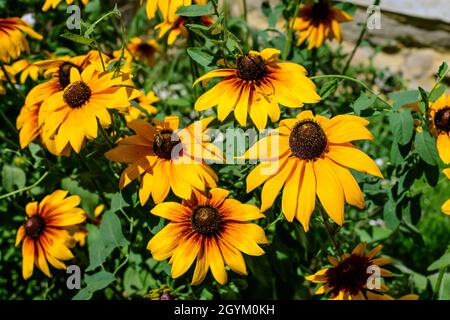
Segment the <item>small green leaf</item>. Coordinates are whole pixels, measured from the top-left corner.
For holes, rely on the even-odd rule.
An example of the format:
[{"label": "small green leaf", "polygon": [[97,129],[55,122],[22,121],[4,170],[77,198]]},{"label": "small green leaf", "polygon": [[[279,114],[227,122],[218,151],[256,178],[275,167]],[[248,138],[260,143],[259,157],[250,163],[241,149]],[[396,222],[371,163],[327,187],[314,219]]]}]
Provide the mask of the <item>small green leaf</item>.
[{"label": "small green leaf", "polygon": [[415,146],[416,150],[419,155],[424,161],[430,165],[437,165],[438,161],[438,154],[435,140],[428,131],[423,131],[419,133],[416,133],[415,140]]},{"label": "small green leaf", "polygon": [[177,10],[176,13],[181,16],[192,17],[198,17],[208,15],[212,14],[211,13],[212,7],[210,3],[206,4],[208,5],[196,5],[184,6]]},{"label": "small green leaf", "polygon": [[5,190],[5,191],[9,192],[13,191],[17,188],[19,189],[25,187],[26,181],[26,176],[24,171],[20,168],[13,166],[8,165],[4,165],[2,169],[2,185]]},{"label": "small green leaf", "polygon": [[438,82],[439,82],[446,76],[449,71],[449,67],[447,63],[445,62],[443,62],[440,66],[438,70],[437,79],[438,77]]},{"label": "small green leaf", "polygon": [[390,197],[388,201],[385,203],[383,211],[383,218],[388,229],[393,230],[397,228],[400,223],[400,221],[397,215],[397,205],[395,201]]},{"label": "small green leaf", "polygon": [[205,52],[200,48],[192,47],[194,48],[189,48],[188,47],[187,52],[192,59],[199,64],[203,66],[208,66],[214,60],[213,56]]},{"label": "small green leaf", "polygon": [[82,288],[84,289],[79,290],[77,294],[71,299],[73,300],[90,300],[92,297],[92,293],[86,288]]},{"label": "small green leaf", "polygon": [[449,252],[447,253],[446,253],[437,260],[432,263],[427,269],[429,271],[431,271],[441,269],[446,267],[450,265],[450,252]]},{"label": "small green leaf", "polygon": [[404,145],[410,142],[414,132],[414,120],[411,113],[411,110],[407,109],[404,109],[399,112],[393,112],[389,114],[389,119],[391,130],[395,138],[399,144]]},{"label": "small green leaf", "polygon": [[322,100],[325,100],[328,96],[334,92],[336,88],[338,83],[337,79],[334,79],[324,84],[321,88],[319,94]]},{"label": "small green leaf", "polygon": [[419,91],[417,90],[409,90],[411,91],[406,91],[396,92],[389,95],[389,96],[393,101],[394,99],[393,109],[396,110],[400,109],[400,107],[413,103],[418,102],[419,98]]},{"label": "small green leaf", "polygon": [[433,90],[432,91],[429,97],[429,101],[433,102],[437,100],[439,98],[445,93],[447,88],[446,87],[445,85],[440,84]]},{"label": "small green leaf", "polygon": [[365,93],[361,93],[357,100],[353,103],[352,107],[356,115],[360,115],[361,111],[365,110],[369,108],[375,103],[377,99],[376,96],[372,95],[366,95]]},{"label": "small green leaf", "polygon": [[60,35],[60,37],[61,37],[76,43],[86,45],[90,45],[96,40],[94,39],[85,37],[80,35],[68,32]]},{"label": "small green leaf", "polygon": [[91,275],[86,274],[85,277],[85,281],[87,285],[87,289],[92,293],[103,289],[116,280],[114,275],[111,273],[103,270]]}]

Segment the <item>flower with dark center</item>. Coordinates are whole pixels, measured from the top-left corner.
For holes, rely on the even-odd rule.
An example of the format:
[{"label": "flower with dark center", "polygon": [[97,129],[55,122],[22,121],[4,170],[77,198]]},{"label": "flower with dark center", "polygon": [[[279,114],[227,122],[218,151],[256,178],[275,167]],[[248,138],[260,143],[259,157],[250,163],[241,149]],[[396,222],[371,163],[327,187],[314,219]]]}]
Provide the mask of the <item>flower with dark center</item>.
[{"label": "flower with dark center", "polygon": [[325,20],[329,19],[330,13],[330,4],[326,1],[319,1],[318,3],[314,3],[311,10],[311,17],[314,22],[319,23]]},{"label": "flower with dark center", "polygon": [[267,69],[266,62],[262,56],[250,54],[246,54],[238,57],[237,60],[237,76],[241,79],[245,81],[257,81],[263,79],[267,73]]},{"label": "flower with dark center", "polygon": [[445,107],[447,108],[442,109],[437,112],[436,113],[434,117],[434,122],[437,129],[441,132],[449,133],[450,131],[450,107]]},{"label": "flower with dark center", "polygon": [[306,160],[312,160],[322,155],[322,153],[326,150],[327,144],[327,139],[326,135],[324,131],[319,124],[312,120],[305,120],[299,122],[292,130],[290,134],[289,141],[289,145],[291,150],[294,155],[301,159]]},{"label": "flower with dark center", "polygon": [[249,221],[263,217],[256,206],[248,204],[243,204],[237,200],[228,198],[229,191],[219,188],[213,188],[206,192],[199,191],[194,188],[190,198],[183,200],[181,204],[174,202],[164,202],[157,205],[150,211],[153,214],[171,221],[150,240],[147,246],[155,260],[160,261],[170,258],[171,274],[174,279],[186,273],[195,261],[196,265],[191,284],[197,285],[204,281],[209,269],[218,283],[225,284],[228,279],[226,267],[241,275],[247,275],[247,270],[242,252],[256,257],[265,253],[258,245],[268,243],[263,229],[258,225]]},{"label": "flower with dark center", "polygon": [[154,140],[153,149],[156,155],[161,158],[168,160],[172,160],[172,152],[175,147],[181,142],[178,136],[174,134],[172,130],[162,130],[155,135]]},{"label": "flower with dark center", "polygon": [[25,230],[25,234],[30,237],[34,239],[40,238],[39,237],[39,236],[43,231],[45,227],[45,221],[43,218],[36,214],[26,220],[23,225]]},{"label": "flower with dark center", "polygon": [[63,94],[64,101],[73,109],[77,108],[81,108],[91,97],[91,90],[85,82],[81,81],[77,81],[69,85],[65,90]]},{"label": "flower with dark center", "polygon": [[138,45],[137,50],[141,56],[151,56],[156,52],[156,48],[153,46],[145,42],[143,42]]},{"label": "flower with dark center", "polygon": [[72,67],[76,68],[81,72],[80,68],[72,63],[70,62],[65,62],[60,65],[60,66],[58,70],[58,75],[59,83],[61,87],[61,89],[65,89],[70,83],[70,71]]},{"label": "flower with dark center", "polygon": [[193,210],[192,219],[192,227],[194,231],[200,234],[205,236],[209,236],[217,234],[220,230],[223,224],[223,220],[218,210],[210,206],[199,206]]},{"label": "flower with dark center", "polygon": [[331,292],[334,295],[338,295],[340,291],[348,292],[352,295],[357,295],[359,291],[363,289],[367,282],[368,278],[371,275],[367,271],[370,264],[369,260],[366,256],[353,255],[343,260],[336,266],[328,269],[325,275],[327,279],[329,286],[333,288]]}]

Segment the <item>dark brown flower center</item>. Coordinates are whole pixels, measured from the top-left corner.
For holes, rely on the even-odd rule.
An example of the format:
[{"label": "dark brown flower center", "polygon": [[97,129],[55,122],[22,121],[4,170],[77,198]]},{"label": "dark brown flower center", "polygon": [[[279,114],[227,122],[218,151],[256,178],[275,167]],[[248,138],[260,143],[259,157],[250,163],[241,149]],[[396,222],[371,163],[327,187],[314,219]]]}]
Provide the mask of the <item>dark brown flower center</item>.
[{"label": "dark brown flower center", "polygon": [[174,300],[174,298],[169,292],[165,292],[160,295],[160,300]]},{"label": "dark brown flower center", "polygon": [[[166,129],[159,132],[155,135],[154,139],[153,150],[155,154],[159,157],[168,160],[172,160],[172,155],[173,149],[181,142],[178,136],[171,130]],[[178,154],[174,155],[178,157]]]},{"label": "dark brown flower center", "polygon": [[85,82],[81,81],[77,81],[69,85],[65,90],[63,94],[64,101],[72,108],[80,108],[90,99],[91,95],[91,90]]},{"label": "dark brown flower center", "polygon": [[446,107],[446,108],[440,110],[435,114],[434,121],[435,125],[439,131],[449,133],[450,131],[450,107]]},{"label": "dark brown flower center", "polygon": [[311,160],[321,156],[327,147],[327,138],[325,133],[319,124],[312,120],[305,120],[298,122],[292,130],[289,139],[289,143],[291,151],[294,155],[301,159],[306,160]]},{"label": "dark brown flower center", "polygon": [[76,68],[80,71],[81,71],[79,67],[78,67],[72,63],[68,62],[65,62],[59,66],[58,75],[59,83],[62,89],[65,89],[70,83],[70,71],[72,67]]},{"label": "dark brown flower center", "polygon": [[311,11],[311,19],[315,22],[320,22],[326,20],[328,20],[330,15],[330,6],[328,2],[329,1],[322,1],[322,0],[313,5]]},{"label": "dark brown flower center", "polygon": [[267,72],[267,67],[266,62],[263,57],[258,55],[246,54],[248,55],[238,56],[237,61],[237,76],[241,79],[245,81],[255,81],[260,80],[266,76]]},{"label": "dark brown flower center", "polygon": [[223,223],[223,219],[217,209],[209,206],[200,206],[193,210],[192,219],[192,227],[194,231],[200,234],[205,236],[209,236],[217,234],[221,229]]},{"label": "dark brown flower center", "polygon": [[141,43],[140,45],[139,43],[137,50],[139,55],[147,57],[153,55],[155,52],[155,48],[147,43]]},{"label": "dark brown flower center", "polygon": [[35,215],[30,218],[24,222],[23,227],[24,225],[26,235],[34,239],[37,239],[44,229],[45,227],[45,221],[43,218],[38,215]]},{"label": "dark brown flower center", "polygon": [[365,286],[370,275],[367,271],[368,268],[371,264],[368,257],[352,254],[351,256],[343,260],[336,266],[328,269],[325,274],[329,286],[333,288],[331,293],[335,295],[342,291],[355,295]]}]

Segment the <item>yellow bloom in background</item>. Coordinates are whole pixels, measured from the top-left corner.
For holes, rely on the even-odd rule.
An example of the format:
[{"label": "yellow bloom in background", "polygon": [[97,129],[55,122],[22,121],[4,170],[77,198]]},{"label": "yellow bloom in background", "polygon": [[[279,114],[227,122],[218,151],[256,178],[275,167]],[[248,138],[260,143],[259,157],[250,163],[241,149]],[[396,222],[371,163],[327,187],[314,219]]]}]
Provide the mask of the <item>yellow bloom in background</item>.
[{"label": "yellow bloom in background", "polygon": [[6,94],[6,87],[5,85],[7,81],[7,75],[13,83],[15,83],[15,79],[14,77],[15,73],[14,69],[10,66],[8,65],[4,65],[4,68],[7,73],[6,76],[4,72],[0,68],[0,95],[2,95]]},{"label": "yellow bloom in background", "polygon": [[152,104],[161,100],[155,95],[153,91],[149,91],[145,96],[144,94],[136,98],[134,102],[138,104],[139,108],[132,104],[129,106],[127,111],[125,115],[125,119],[128,123],[142,117],[146,117],[146,112],[148,115],[157,114],[157,109]]},{"label": "yellow bloom in background", "polygon": [[161,287],[157,289],[153,289],[147,294],[143,297],[152,300],[175,300],[176,298],[176,293],[172,290],[166,285],[162,285]]},{"label": "yellow bloom in background", "polygon": [[188,6],[192,4],[192,0],[147,0],[146,5],[146,11],[148,19],[153,19],[155,16],[158,9],[159,9],[162,15],[164,20],[173,21],[175,20],[176,11],[183,6]]},{"label": "yellow bloom in background", "polygon": [[13,63],[11,67],[12,67],[14,74],[20,74],[20,83],[24,84],[28,78],[32,79],[30,80],[36,81],[42,72],[41,68],[33,63],[30,62],[26,59],[22,59]]},{"label": "yellow bloom in background", "polygon": [[145,41],[137,37],[133,37],[127,47],[130,52],[132,56],[138,60],[142,61],[149,66],[153,66],[155,63],[156,53],[161,52],[161,48],[157,42],[153,39],[149,39]]},{"label": "yellow bloom in background", "polygon": [[[448,215],[450,215],[450,199],[443,204],[441,208],[442,212]],[[444,174],[450,179],[450,168],[448,168],[443,170]]]},{"label": "yellow bloom in background", "polygon": [[351,21],[352,17],[345,12],[336,8],[331,5],[330,1],[326,0],[320,0],[319,2],[304,4],[300,10],[298,16],[295,20],[293,29],[298,31],[298,40],[297,45],[300,46],[307,40],[308,44],[308,49],[319,48],[323,44],[326,39],[330,40],[335,39],[341,42],[342,40],[342,35],[339,23]]},{"label": "yellow bloom in background", "polygon": [[125,76],[114,77],[114,72],[107,72],[99,73],[94,66],[90,65],[81,72],[76,68],[70,68],[70,83],[65,89],[54,94],[43,102],[39,116],[39,124],[42,128],[43,136],[54,138],[57,153],[62,152],[69,144],[77,154],[81,151],[85,138],[91,141],[97,137],[99,123],[102,127],[108,127],[111,123],[111,116],[107,109],[124,109],[129,106],[130,100],[134,99],[141,94],[138,90],[134,89],[131,80]]},{"label": "yellow bloom in background", "polygon": [[156,204],[161,203],[167,196],[171,188],[176,196],[185,199],[189,199],[194,188],[203,191],[207,188],[216,187],[217,176],[210,166],[203,161],[207,160],[222,161],[222,153],[211,143],[206,142],[210,139],[206,135],[207,126],[214,118],[208,118],[195,122],[186,128],[179,130],[179,120],[177,116],[165,117],[164,122],[155,122],[154,126],[142,120],[135,120],[128,123],[128,127],[134,131],[136,135],[126,137],[118,142],[118,146],[104,154],[109,160],[129,164],[128,168],[123,171],[119,183],[121,190],[135,179],[140,179],[139,199],[143,206],[151,196]]},{"label": "yellow bloom in background", "polygon": [[320,101],[320,97],[317,93],[315,84],[306,76],[307,72],[305,68],[298,64],[277,60],[280,50],[268,48],[261,52],[251,51],[247,54],[237,58],[236,67],[229,69],[220,69],[209,72],[195,81],[194,85],[204,80],[216,77],[224,77],[224,79],[196,100],[195,109],[201,111],[217,106],[218,119],[223,122],[233,109],[235,117],[241,126],[247,126],[247,114],[249,114],[252,121],[258,129],[264,129],[267,124],[267,120],[269,116],[272,122],[277,122],[280,117],[280,104],[290,108],[302,107],[304,103],[316,103]]},{"label": "yellow bloom in background", "polygon": [[91,219],[86,213],[86,220],[83,225],[76,226],[73,231],[73,235],[72,237],[75,243],[78,243],[81,247],[85,246],[87,237],[88,235],[88,231],[86,228],[86,224],[100,225],[101,221],[101,214],[103,213],[105,206],[102,204],[96,207],[94,211],[94,218],[96,219]]},{"label": "yellow bloom in background", "polygon": [[368,291],[366,292],[367,300],[419,300],[419,296],[415,294],[409,294],[399,297],[401,298],[396,299],[393,297],[387,294],[381,294]]},{"label": "yellow bloom in background", "polygon": [[[51,9],[55,9],[63,0],[45,0],[45,2],[42,8],[42,11],[46,12],[47,11],[51,8]],[[67,5],[71,5],[75,3],[74,2],[74,0],[65,0],[65,1]],[[81,2],[85,5],[89,4],[89,0],[81,0]],[[78,3],[76,2],[75,2],[76,5]]]},{"label": "yellow bloom in background", "polygon": [[[373,296],[377,292],[383,292],[388,290],[385,284],[378,278],[380,287],[376,288],[376,279],[369,278],[379,272],[379,277],[391,277],[393,273],[381,267],[391,263],[391,259],[387,258],[374,258],[379,253],[383,246],[379,245],[366,254],[366,244],[360,243],[355,248],[351,254],[345,253],[340,258],[328,257],[331,267],[323,269],[312,275],[306,277],[306,280],[316,283],[323,284],[316,292],[316,294],[329,294],[330,299],[341,300],[371,300],[372,296],[376,300],[380,300],[380,294]],[[370,281],[373,286],[369,292],[368,284]]]},{"label": "yellow bloom in background", "polygon": [[445,93],[431,105],[429,113],[431,118],[430,130],[437,136],[437,147],[439,155],[442,160],[445,164],[450,164],[450,94],[446,95]]},{"label": "yellow bloom in background", "polygon": [[[165,20],[156,26],[155,25],[155,30],[159,30],[159,38],[163,38],[168,32],[169,34],[167,40],[167,45],[172,45],[180,34],[183,38],[188,38],[188,30],[185,25],[188,23],[188,19],[182,16],[176,15],[174,20]],[[211,17],[207,16],[202,16],[198,18],[200,24],[209,27],[215,24]]]},{"label": "yellow bloom in background", "polygon": [[51,277],[51,273],[48,264],[49,263],[54,267],[58,269],[66,269],[65,265],[62,261],[71,259],[74,257],[66,244],[72,239],[66,228],[85,222],[86,215],[84,211],[78,207],[80,203],[80,197],[76,196],[67,197],[68,191],[58,190],[47,196],[40,203],[36,202],[28,203],[26,207],[26,220],[18,230],[16,240],[17,247],[23,239],[22,250],[23,262],[22,271],[24,279],[30,278],[33,273],[34,266],[40,269],[46,276]]},{"label": "yellow bloom in background", "polygon": [[287,220],[291,222],[296,217],[308,232],[311,215],[315,209],[316,193],[323,207],[333,221],[340,225],[344,223],[344,202],[362,209],[365,205],[363,194],[357,182],[350,172],[349,168],[382,178],[382,174],[374,161],[363,152],[357,149],[350,141],[361,140],[373,140],[373,136],[365,127],[370,123],[362,118],[352,115],[339,115],[331,119],[318,115],[314,116],[311,111],[302,111],[296,118],[281,120],[279,129],[273,130],[270,134],[253,145],[245,154],[245,158],[258,160],[262,161],[246,178],[248,193],[263,183],[261,211],[271,208],[282,187],[282,210]]},{"label": "yellow bloom in background", "polygon": [[202,192],[194,191],[190,200],[183,200],[182,204],[171,202],[160,203],[150,211],[155,215],[162,217],[171,221],[149,241],[147,249],[151,251],[154,259],[162,261],[170,257],[169,263],[172,267],[172,277],[177,278],[186,273],[196,259],[196,264],[191,285],[198,285],[204,280],[210,267],[213,277],[221,284],[225,284],[228,278],[225,266],[227,266],[233,271],[241,275],[247,275],[246,265],[242,253],[254,256],[259,256],[265,253],[258,244],[268,244],[263,228],[249,221],[264,217],[255,205],[245,204],[233,199],[228,199],[229,191],[218,188],[212,188],[208,195]]},{"label": "yellow bloom in background", "polygon": [[42,40],[42,36],[34,31],[31,26],[19,18],[14,17],[12,18],[0,18],[0,62],[4,62],[8,63],[11,59],[15,59],[20,56],[21,52],[29,52],[29,46],[27,41],[25,38],[24,33],[38,40]]}]

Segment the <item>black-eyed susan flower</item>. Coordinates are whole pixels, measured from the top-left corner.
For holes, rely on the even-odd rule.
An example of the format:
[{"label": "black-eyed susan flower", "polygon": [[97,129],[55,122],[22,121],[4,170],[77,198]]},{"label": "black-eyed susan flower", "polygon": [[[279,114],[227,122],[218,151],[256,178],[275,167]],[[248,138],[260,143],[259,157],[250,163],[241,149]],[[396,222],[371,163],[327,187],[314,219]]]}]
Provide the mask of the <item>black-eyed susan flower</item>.
[{"label": "black-eyed susan flower", "polygon": [[161,51],[160,45],[153,39],[143,40],[137,37],[133,37],[127,45],[127,48],[133,57],[145,63],[150,66],[153,66],[155,62],[156,54]]},{"label": "black-eyed susan flower", "polygon": [[147,0],[146,5],[146,11],[148,19],[153,19],[158,9],[162,15],[165,20],[174,21],[175,14],[178,9],[183,6],[187,6],[192,4],[192,0]]},{"label": "black-eyed susan flower", "polygon": [[101,222],[101,216],[104,210],[105,206],[102,204],[97,206],[94,210],[94,217],[93,219],[86,214],[86,221],[81,225],[77,226],[73,229],[73,233],[72,237],[75,243],[79,244],[81,247],[85,246],[87,237],[88,235],[88,231],[86,228],[86,224],[99,225]]},{"label": "black-eyed susan flower", "polygon": [[431,120],[430,130],[437,136],[437,147],[439,155],[442,160],[445,164],[450,164],[450,94],[446,95],[445,92],[441,97],[436,100],[431,106],[429,112]]},{"label": "black-eyed susan flower", "polygon": [[342,41],[342,35],[339,23],[351,21],[352,17],[345,12],[335,7],[327,0],[320,0],[320,1],[303,5],[299,11],[298,17],[295,20],[293,29],[298,31],[298,40],[297,45],[300,46],[307,40],[308,44],[308,49],[319,48],[323,44],[326,39]]},{"label": "black-eyed susan flower", "polygon": [[13,63],[11,67],[15,75],[20,74],[20,83],[24,84],[26,82],[27,78],[29,78],[34,81],[36,81],[41,73],[42,71],[40,67],[31,62],[30,62],[26,59],[22,59]]},{"label": "black-eyed susan flower", "polygon": [[[64,0],[45,0],[45,2],[42,8],[42,11],[46,12],[47,11],[50,9],[54,9]],[[66,4],[69,5],[73,4],[74,2],[74,0],[65,0]],[[85,5],[89,4],[89,0],[81,0],[81,2]]]},{"label": "black-eyed susan flower", "polygon": [[160,101],[153,91],[149,91],[146,95],[142,95],[136,98],[134,101],[139,107],[132,103],[128,108],[127,113],[126,111],[125,118],[128,123],[129,122],[148,115],[157,114],[157,109],[153,105],[153,103]]},{"label": "black-eyed susan flower", "polygon": [[192,281],[192,285],[198,285],[205,279],[209,268],[218,283],[225,284],[227,280],[226,266],[240,275],[246,275],[247,271],[242,252],[249,255],[259,256],[265,253],[259,245],[268,243],[263,229],[259,226],[248,221],[264,217],[255,205],[243,204],[236,200],[227,198],[229,193],[226,189],[214,188],[207,194],[195,190],[189,200],[183,200],[182,204],[171,202],[161,203],[151,210],[153,214],[172,221],[167,225],[149,241],[147,249],[151,251],[154,259],[161,261],[170,257],[169,263],[172,267],[171,273],[173,278],[177,278],[187,272],[196,259],[196,264]]},{"label": "black-eyed susan flower", "polygon": [[13,70],[11,66],[7,65],[4,65],[4,70],[5,70],[7,74],[4,73],[2,69],[0,69],[0,95],[4,95],[6,93],[6,89],[5,82],[6,84],[8,77],[14,84],[15,82],[15,77],[14,79],[15,70]]},{"label": "black-eyed susan flower", "polygon": [[157,289],[153,289],[146,295],[143,297],[145,298],[153,300],[175,300],[176,298],[176,293],[172,290],[166,285],[162,285],[161,287]]},{"label": "black-eyed susan flower", "polygon": [[[362,300],[371,299],[371,290],[375,293],[380,292],[382,293],[388,290],[386,286],[381,280],[382,277],[391,277],[393,273],[381,267],[391,263],[390,258],[375,258],[382,248],[382,245],[379,245],[366,254],[366,244],[360,242],[350,254],[346,253],[339,258],[327,257],[332,266],[321,270],[313,275],[306,277],[307,280],[315,283],[324,284],[316,290],[316,294],[329,294],[330,299],[343,300]],[[380,275],[379,279],[374,279],[377,275]],[[377,288],[377,280],[379,285]]]},{"label": "black-eyed susan flower", "polygon": [[129,106],[130,100],[134,99],[141,94],[138,90],[134,89],[131,80],[126,76],[114,77],[114,72],[100,72],[91,64],[81,72],[76,68],[70,68],[70,84],[62,91],[57,92],[42,103],[39,115],[39,124],[42,128],[43,135],[47,137],[53,137],[56,145],[56,151],[60,154],[69,144],[75,152],[79,154],[85,139],[91,140],[97,138],[98,126],[108,127],[111,123],[111,116],[107,109],[124,109]]},{"label": "black-eyed susan flower", "polygon": [[32,202],[26,205],[26,220],[18,230],[16,240],[17,247],[23,239],[22,250],[23,262],[22,271],[24,279],[30,278],[33,273],[34,266],[40,269],[46,276],[51,277],[51,273],[48,264],[49,263],[54,267],[58,269],[66,269],[66,265],[62,261],[72,259],[73,255],[67,245],[71,238],[67,228],[84,222],[86,217],[84,211],[78,207],[81,199],[77,196],[71,196],[67,197],[68,191],[58,190],[47,196],[40,202]]},{"label": "black-eyed susan flower", "polygon": [[160,203],[168,196],[170,189],[180,198],[189,199],[193,189],[204,190],[208,187],[216,187],[217,176],[210,166],[205,163],[206,160],[217,161],[222,161],[222,153],[213,144],[208,142],[208,138],[205,132],[208,125],[214,118],[208,118],[195,122],[186,128],[179,130],[179,120],[177,116],[165,117],[164,123],[156,121],[154,126],[142,120],[135,120],[128,123],[128,127],[134,131],[136,135],[126,137],[118,142],[118,146],[105,154],[109,160],[129,164],[128,168],[123,171],[119,183],[121,190],[134,180],[140,178],[139,196],[141,204],[145,204],[151,195],[155,203]]},{"label": "black-eyed susan flower", "polygon": [[[450,199],[443,204],[441,208],[442,212],[448,215],[450,215]],[[443,170],[444,174],[450,179],[450,168],[448,168]]]},{"label": "black-eyed susan flower", "polygon": [[278,194],[283,187],[282,204],[282,210],[287,220],[291,222],[295,217],[299,220],[305,230],[309,229],[310,218],[314,210],[317,196],[321,204],[333,221],[340,225],[344,224],[344,202],[362,209],[366,206],[361,189],[349,170],[349,168],[376,176],[382,177],[380,170],[371,158],[351,144],[351,141],[368,139],[373,141],[373,137],[366,127],[369,122],[362,118],[352,115],[339,115],[331,119],[318,115],[314,116],[311,111],[302,111],[296,118],[282,120],[278,129],[272,131],[268,136],[255,143],[245,154],[246,159],[258,159],[262,162],[247,176],[247,193],[262,184],[261,209],[263,212],[272,206]]},{"label": "black-eyed susan flower", "polygon": [[0,62],[4,62],[8,63],[11,59],[15,59],[20,56],[21,52],[29,52],[29,46],[27,41],[24,35],[24,33],[35,39],[41,40],[42,36],[34,31],[31,26],[19,18],[14,17],[12,18],[0,18]]},{"label": "black-eyed susan flower", "polygon": [[273,123],[278,121],[280,117],[280,104],[290,108],[302,107],[304,103],[316,103],[320,101],[320,97],[317,93],[315,84],[306,76],[307,72],[305,68],[295,63],[283,62],[277,59],[280,51],[276,49],[265,49],[261,52],[251,51],[247,55],[237,56],[236,68],[213,70],[196,80],[194,85],[204,80],[216,77],[225,78],[196,100],[195,109],[201,111],[217,106],[218,119],[223,122],[233,109],[235,117],[241,126],[247,126],[247,113],[251,119],[258,129],[262,129],[266,127],[268,116]]}]

